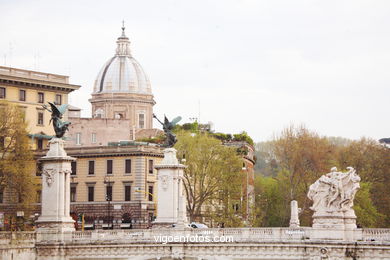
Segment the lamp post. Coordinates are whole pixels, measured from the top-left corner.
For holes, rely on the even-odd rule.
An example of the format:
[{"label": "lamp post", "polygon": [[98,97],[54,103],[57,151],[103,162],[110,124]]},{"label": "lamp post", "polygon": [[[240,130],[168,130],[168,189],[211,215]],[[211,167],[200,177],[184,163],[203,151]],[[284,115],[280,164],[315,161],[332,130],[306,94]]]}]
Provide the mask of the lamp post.
[{"label": "lamp post", "polygon": [[[108,203],[107,208],[108,226],[109,229],[113,229],[113,221],[111,217],[111,208],[110,206],[112,198],[112,191],[110,188],[110,196],[109,196],[107,188],[106,189],[106,200]],[[110,187],[111,187],[110,176],[106,176],[104,179],[104,183]]]}]

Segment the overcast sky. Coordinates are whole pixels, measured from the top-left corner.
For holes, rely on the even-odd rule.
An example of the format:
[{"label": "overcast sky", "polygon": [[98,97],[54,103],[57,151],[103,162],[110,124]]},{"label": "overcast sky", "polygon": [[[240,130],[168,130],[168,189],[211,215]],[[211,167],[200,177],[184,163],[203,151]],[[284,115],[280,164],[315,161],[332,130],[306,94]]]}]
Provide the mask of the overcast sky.
[{"label": "overcast sky", "polygon": [[181,114],[184,122],[190,122],[189,118],[200,117],[201,122],[214,122],[215,130],[230,133],[246,131],[257,141],[266,141],[290,124],[303,124],[322,135],[339,136],[355,139],[365,136],[377,139],[390,136],[389,112],[390,98],[390,1],[360,0],[347,1],[243,0],[185,0],[70,1],[40,1],[0,0],[0,65],[68,75],[71,83],[82,85],[80,90],[71,95],[71,104],[83,108],[83,116],[90,116],[90,96],[95,78],[105,62],[114,55],[117,37],[121,34],[121,21],[125,19],[126,33],[131,41],[132,54],[140,63],[150,78],[156,102],[154,109],[156,115],[174,117]]}]

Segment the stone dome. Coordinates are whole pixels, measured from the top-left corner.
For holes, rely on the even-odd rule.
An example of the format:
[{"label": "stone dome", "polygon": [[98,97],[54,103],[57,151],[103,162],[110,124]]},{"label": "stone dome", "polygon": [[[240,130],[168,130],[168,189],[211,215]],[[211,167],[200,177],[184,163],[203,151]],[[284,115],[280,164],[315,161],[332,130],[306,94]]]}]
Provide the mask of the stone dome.
[{"label": "stone dome", "polygon": [[104,93],[124,93],[147,94],[152,95],[150,82],[146,74],[139,63],[131,56],[129,39],[124,32],[125,28],[122,26],[122,35],[117,40],[117,47],[115,56],[108,60],[101,69],[95,81],[93,94]]}]

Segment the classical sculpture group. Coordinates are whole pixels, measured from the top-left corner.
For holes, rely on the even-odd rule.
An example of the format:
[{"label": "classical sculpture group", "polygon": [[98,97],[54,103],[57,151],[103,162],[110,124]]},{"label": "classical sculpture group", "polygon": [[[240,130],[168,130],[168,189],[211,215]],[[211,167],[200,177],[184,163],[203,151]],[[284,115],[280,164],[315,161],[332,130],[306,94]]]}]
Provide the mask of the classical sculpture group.
[{"label": "classical sculpture group", "polygon": [[308,198],[313,201],[313,206],[310,208],[315,212],[331,213],[336,212],[344,212],[352,209],[354,197],[359,188],[360,177],[357,174],[355,169],[351,167],[348,167],[348,172],[344,173],[342,172],[338,172],[336,167],[332,167],[331,172],[320,177],[315,183],[310,186],[308,194]]}]

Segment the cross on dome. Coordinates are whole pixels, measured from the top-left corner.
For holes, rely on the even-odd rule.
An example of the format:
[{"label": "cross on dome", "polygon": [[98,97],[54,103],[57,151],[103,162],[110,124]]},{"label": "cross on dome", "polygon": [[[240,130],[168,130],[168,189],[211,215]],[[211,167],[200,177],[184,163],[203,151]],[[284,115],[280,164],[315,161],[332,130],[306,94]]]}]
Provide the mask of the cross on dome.
[{"label": "cross on dome", "polygon": [[126,21],[122,20],[122,37],[126,37],[125,32],[125,22]]}]

